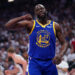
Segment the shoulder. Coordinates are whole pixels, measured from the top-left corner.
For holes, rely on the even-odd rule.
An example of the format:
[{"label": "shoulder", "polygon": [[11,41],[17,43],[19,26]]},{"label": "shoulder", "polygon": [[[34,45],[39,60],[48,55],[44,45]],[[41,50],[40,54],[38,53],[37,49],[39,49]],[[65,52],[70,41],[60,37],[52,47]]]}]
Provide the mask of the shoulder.
[{"label": "shoulder", "polygon": [[24,60],[24,58],[20,55],[16,54],[16,58],[20,60]]},{"label": "shoulder", "polygon": [[56,30],[60,29],[60,25],[56,22],[54,22],[55,28]]},{"label": "shoulder", "polygon": [[57,22],[54,22],[54,26],[57,34],[57,32],[62,32],[61,27]]}]

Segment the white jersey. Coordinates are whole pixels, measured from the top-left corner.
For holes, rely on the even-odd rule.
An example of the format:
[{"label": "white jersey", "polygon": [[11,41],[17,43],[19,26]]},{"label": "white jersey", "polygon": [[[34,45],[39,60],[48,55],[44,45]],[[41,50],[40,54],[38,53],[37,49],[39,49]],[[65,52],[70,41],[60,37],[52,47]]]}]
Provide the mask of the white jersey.
[{"label": "white jersey", "polygon": [[13,59],[15,63],[18,63],[22,61],[23,60],[25,60],[21,55],[15,54],[15,57]]},{"label": "white jersey", "polygon": [[[63,69],[66,68],[68,69],[69,67],[68,63],[66,61],[62,60],[62,62],[58,65],[56,66]],[[68,75],[68,72],[64,72],[63,70],[59,69],[58,70],[58,75]]]}]

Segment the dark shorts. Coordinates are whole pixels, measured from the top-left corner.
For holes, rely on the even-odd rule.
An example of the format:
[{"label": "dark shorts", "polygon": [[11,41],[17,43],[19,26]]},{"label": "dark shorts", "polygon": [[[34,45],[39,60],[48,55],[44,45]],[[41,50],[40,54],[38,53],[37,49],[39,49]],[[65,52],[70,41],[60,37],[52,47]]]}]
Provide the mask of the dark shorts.
[{"label": "dark shorts", "polygon": [[45,60],[47,61],[43,60],[39,60],[34,58],[29,58],[29,68],[28,66],[29,71],[29,75],[58,75],[57,69],[55,64],[52,63],[52,60]]}]

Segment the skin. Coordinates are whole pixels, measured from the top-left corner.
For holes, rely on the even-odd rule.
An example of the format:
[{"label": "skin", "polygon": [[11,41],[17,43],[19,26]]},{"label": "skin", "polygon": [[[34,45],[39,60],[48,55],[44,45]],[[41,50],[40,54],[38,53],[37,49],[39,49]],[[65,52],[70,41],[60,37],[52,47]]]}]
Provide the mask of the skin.
[{"label": "skin", "polygon": [[[23,67],[23,74],[21,75],[25,75],[27,63],[23,58],[22,56],[16,56],[17,54],[16,53],[12,53],[8,52],[8,57],[11,57],[14,61],[16,63],[17,65],[17,63],[22,65]],[[17,73],[19,71],[18,68],[14,67],[16,68],[12,70],[8,70],[5,72],[11,73],[9,74]]]},{"label": "skin", "polygon": [[[33,26],[34,22],[31,15],[29,14],[19,17],[9,20],[6,24],[6,26],[9,30],[9,28],[11,29],[15,28],[13,29],[17,28],[22,27],[24,28],[25,27],[28,33],[30,32]],[[65,40],[60,27],[59,24],[55,23],[54,26],[55,24],[56,36],[61,44],[61,53],[57,56],[53,58],[53,63],[55,64],[59,64],[61,61],[62,56],[63,56],[67,49],[68,44],[67,43]],[[35,16],[40,23],[44,25],[48,23],[49,22],[47,14],[47,10],[46,9],[43,5],[39,4],[37,5],[36,5],[34,10],[35,14]]]},{"label": "skin", "polygon": [[75,69],[73,69],[70,71],[70,75],[75,75]]},{"label": "skin", "polygon": [[18,68],[14,66],[14,69],[12,70],[5,70],[5,75],[15,75],[13,74],[18,75],[16,74],[20,71],[19,70]]}]

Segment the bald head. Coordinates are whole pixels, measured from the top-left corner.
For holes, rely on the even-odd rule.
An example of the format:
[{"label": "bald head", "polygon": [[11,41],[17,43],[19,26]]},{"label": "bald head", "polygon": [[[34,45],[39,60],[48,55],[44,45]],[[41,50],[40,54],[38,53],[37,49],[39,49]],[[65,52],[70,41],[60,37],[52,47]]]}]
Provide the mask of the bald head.
[{"label": "bald head", "polygon": [[35,9],[35,14],[36,16],[41,18],[45,17],[47,13],[45,12],[47,12],[45,6],[41,4],[38,4],[36,5],[34,11]]},{"label": "bald head", "polygon": [[44,5],[40,4],[37,4],[35,7],[36,10],[38,7],[42,7],[45,8]]}]

